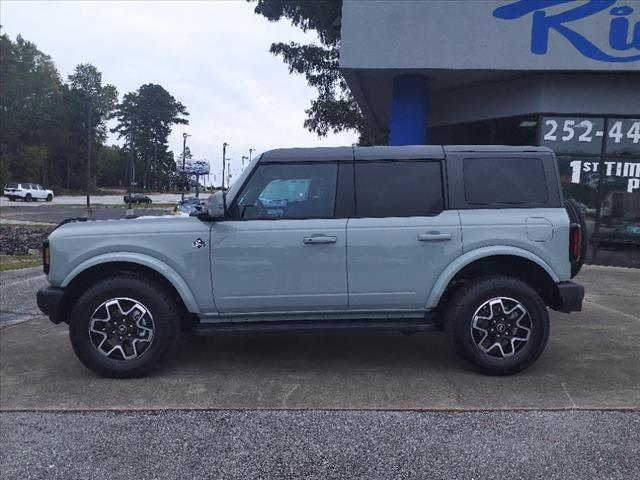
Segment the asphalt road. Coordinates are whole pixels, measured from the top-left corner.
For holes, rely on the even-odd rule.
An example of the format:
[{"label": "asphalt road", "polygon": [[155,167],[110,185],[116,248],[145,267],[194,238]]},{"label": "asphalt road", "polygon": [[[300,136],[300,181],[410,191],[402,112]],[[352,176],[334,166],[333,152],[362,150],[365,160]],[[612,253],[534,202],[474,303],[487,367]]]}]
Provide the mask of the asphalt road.
[{"label": "asphalt road", "polygon": [[41,267],[36,267],[32,268],[0,272],[0,327],[31,319],[42,314],[38,310],[36,302],[35,292],[47,283]]},{"label": "asphalt road", "polygon": [[[34,207],[46,205],[75,205],[79,206],[86,205],[86,196],[78,195],[72,196],[68,195],[56,196],[53,201],[50,203],[40,201],[27,203],[22,201],[9,201],[6,197],[0,196],[0,207],[5,207],[12,208],[18,206],[23,206]],[[114,205],[121,204],[123,200],[123,194],[118,194],[114,195],[91,195],[91,205]],[[154,203],[177,203],[181,198],[181,194],[162,193],[164,194],[152,194],[148,195]],[[203,193],[202,196],[208,196],[210,193]]]},{"label": "asphalt road", "polygon": [[42,478],[51,480],[77,478],[105,479],[124,478],[149,479],[214,478],[237,479],[493,479],[640,479],[640,412],[482,412],[478,413],[277,411],[244,412],[239,411],[189,412],[177,411],[160,414],[121,412],[44,413],[28,412],[0,414],[0,465],[4,479]]}]

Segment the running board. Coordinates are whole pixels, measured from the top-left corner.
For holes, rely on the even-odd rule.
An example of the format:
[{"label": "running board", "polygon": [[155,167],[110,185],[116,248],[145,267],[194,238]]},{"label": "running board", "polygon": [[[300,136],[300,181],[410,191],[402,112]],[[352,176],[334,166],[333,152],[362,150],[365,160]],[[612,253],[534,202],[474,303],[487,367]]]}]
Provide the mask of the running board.
[{"label": "running board", "polygon": [[281,332],[292,333],[339,331],[372,331],[386,330],[401,331],[405,333],[413,333],[435,331],[442,329],[433,318],[417,319],[375,320],[351,320],[341,321],[337,320],[307,321],[263,321],[241,322],[197,323],[192,330],[197,335],[211,335],[231,333],[277,333]]}]

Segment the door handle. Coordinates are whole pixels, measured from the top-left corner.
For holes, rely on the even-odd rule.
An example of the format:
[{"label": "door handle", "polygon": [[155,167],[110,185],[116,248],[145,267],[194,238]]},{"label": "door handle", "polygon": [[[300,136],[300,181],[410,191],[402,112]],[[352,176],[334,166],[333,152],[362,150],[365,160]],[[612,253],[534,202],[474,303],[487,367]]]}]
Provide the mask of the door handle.
[{"label": "door handle", "polygon": [[317,235],[312,236],[308,236],[303,238],[303,243],[308,245],[315,244],[328,244],[337,242],[337,236]]},{"label": "door handle", "polygon": [[428,232],[426,233],[418,235],[418,241],[424,241],[428,242],[433,241],[440,241],[451,240],[452,235],[448,233],[432,232]]}]

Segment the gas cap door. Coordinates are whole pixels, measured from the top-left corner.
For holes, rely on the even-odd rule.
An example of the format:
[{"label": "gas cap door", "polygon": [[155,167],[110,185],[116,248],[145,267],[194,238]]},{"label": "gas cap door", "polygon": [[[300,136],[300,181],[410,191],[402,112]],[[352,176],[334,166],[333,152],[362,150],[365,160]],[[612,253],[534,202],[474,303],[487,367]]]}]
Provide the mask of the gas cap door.
[{"label": "gas cap door", "polygon": [[553,224],[549,220],[544,217],[528,217],[526,220],[526,233],[529,240],[537,242],[550,242],[553,238]]}]

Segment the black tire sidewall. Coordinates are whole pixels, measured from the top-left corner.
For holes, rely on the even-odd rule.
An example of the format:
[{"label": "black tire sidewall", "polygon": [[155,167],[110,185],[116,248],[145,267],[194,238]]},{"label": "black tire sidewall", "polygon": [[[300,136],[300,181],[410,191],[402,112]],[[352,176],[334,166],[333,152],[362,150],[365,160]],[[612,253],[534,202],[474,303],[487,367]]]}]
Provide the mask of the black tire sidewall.
[{"label": "black tire sidewall", "polygon": [[[83,364],[88,368],[102,375],[116,377],[135,377],[145,375],[158,367],[162,360],[175,345],[180,331],[179,311],[167,292],[155,283],[142,278],[117,276],[101,281],[90,288],[82,295],[72,310],[69,328],[69,334],[74,351]],[[125,361],[110,359],[99,352],[92,342],[89,333],[89,324],[92,314],[104,301],[116,297],[125,297],[140,301],[149,311],[154,321],[154,338],[147,350],[137,358]]]},{"label": "black tire sidewall", "polygon": [[[529,367],[539,357],[547,343],[550,328],[548,312],[540,296],[530,287],[522,281],[507,277],[488,277],[472,282],[463,288],[452,300],[445,322],[445,326],[450,340],[455,350],[466,360],[485,373],[499,375],[506,375],[516,373]],[[473,339],[471,331],[472,318],[477,309],[485,302],[495,297],[508,297],[520,302],[527,310],[531,318],[532,328],[531,337],[525,346],[512,357],[500,358],[493,357],[480,350]]]}]

